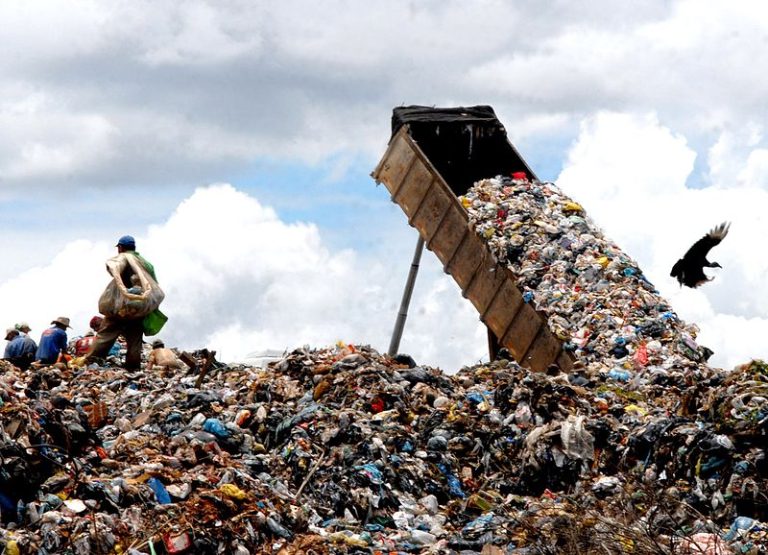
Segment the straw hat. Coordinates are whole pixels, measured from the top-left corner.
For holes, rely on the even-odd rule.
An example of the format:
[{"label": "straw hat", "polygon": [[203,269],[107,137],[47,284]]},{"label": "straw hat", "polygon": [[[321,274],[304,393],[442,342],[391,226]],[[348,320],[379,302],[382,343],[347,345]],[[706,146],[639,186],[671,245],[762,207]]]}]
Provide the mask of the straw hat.
[{"label": "straw hat", "polygon": [[66,328],[70,328],[70,319],[66,317],[58,317],[51,322],[51,324],[60,324],[64,326]]}]

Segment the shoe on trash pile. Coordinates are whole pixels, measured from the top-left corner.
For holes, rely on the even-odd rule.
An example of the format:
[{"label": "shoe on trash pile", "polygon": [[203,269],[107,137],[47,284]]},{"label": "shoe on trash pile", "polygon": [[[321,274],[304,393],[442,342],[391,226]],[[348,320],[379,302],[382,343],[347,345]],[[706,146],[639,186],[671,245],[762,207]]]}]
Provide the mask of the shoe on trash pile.
[{"label": "shoe on trash pile", "polygon": [[592,364],[572,374],[534,374],[507,359],[464,368],[452,376],[433,368],[401,363],[366,346],[341,345],[320,349],[299,348],[265,368],[214,364],[198,389],[196,373],[147,370],[130,372],[118,367],[47,367],[27,374],[7,364],[0,379],[0,453],[4,460],[0,476],[0,544],[7,553],[131,554],[304,553],[393,552],[406,553],[760,553],[768,549],[766,443],[768,367],[757,361],[728,373],[702,366],[695,371],[674,365],[636,381],[620,382]]}]

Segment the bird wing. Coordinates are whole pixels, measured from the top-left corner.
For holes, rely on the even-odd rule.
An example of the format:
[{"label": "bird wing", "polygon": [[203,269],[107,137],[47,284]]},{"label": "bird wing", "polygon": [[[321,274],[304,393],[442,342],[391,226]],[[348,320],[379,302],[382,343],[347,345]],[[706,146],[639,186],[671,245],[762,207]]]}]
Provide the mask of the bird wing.
[{"label": "bird wing", "polygon": [[684,260],[691,261],[705,260],[710,249],[719,244],[727,234],[731,223],[723,222],[693,244],[684,256]]}]

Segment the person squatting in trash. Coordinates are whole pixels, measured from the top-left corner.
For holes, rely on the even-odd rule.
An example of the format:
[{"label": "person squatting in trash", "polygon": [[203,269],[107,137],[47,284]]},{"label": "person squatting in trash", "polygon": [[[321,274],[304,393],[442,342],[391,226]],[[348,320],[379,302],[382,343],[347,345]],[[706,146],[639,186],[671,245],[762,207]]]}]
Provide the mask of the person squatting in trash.
[{"label": "person squatting in trash", "polygon": [[30,330],[29,326],[25,323],[21,323],[12,328],[6,330],[6,339],[8,343],[6,346],[3,358],[9,361],[17,367],[23,370],[27,370],[34,360],[37,349],[36,342],[27,335]]},{"label": "person squatting in trash", "polygon": [[9,348],[14,339],[19,338],[19,331],[14,328],[7,328],[6,331],[5,340],[8,342],[5,349],[4,359],[8,359]]},{"label": "person squatting in trash", "polygon": [[52,326],[43,331],[36,354],[36,361],[44,365],[48,365],[55,364],[59,359],[60,355],[66,354],[68,339],[66,331],[70,327],[70,319],[67,317],[59,317],[51,322]]},{"label": "person squatting in trash", "polygon": [[[102,301],[107,290],[100,301],[100,310],[104,317],[90,350],[83,359],[86,364],[95,359],[105,359],[120,335],[125,338],[126,346],[125,369],[135,370],[140,368],[142,351],[143,321],[145,314],[139,314],[131,304],[135,301],[128,301],[118,309],[108,310],[102,308]],[[131,294],[137,289],[130,290],[137,285],[136,272],[131,262],[136,261],[151,278],[156,281],[154,266],[141,256],[136,250],[135,239],[127,234],[119,239],[116,246],[118,255],[109,259],[106,263],[108,272],[112,275],[118,289]],[[133,257],[133,261],[126,258]]]},{"label": "person squatting in trash", "polygon": [[179,369],[183,367],[183,363],[179,360],[173,350],[166,348],[164,343],[161,339],[157,339],[152,342],[152,350],[148,358],[147,365],[147,369]]}]

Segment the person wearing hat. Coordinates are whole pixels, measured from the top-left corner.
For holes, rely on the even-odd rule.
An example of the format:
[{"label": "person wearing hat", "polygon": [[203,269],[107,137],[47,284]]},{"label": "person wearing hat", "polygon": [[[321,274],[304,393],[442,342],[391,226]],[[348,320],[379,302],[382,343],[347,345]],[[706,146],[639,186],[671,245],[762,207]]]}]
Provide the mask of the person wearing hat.
[{"label": "person wearing hat", "polygon": [[20,326],[24,328],[28,331],[30,326],[23,324],[17,324],[15,328],[9,328],[6,332],[6,340],[10,342],[6,346],[4,353],[4,358],[22,370],[27,370],[35,358],[37,347],[36,343],[23,331],[20,331]]},{"label": "person wearing hat", "polygon": [[147,369],[156,369],[160,368],[165,369],[175,369],[182,368],[183,364],[177,357],[173,350],[166,348],[164,343],[161,339],[157,339],[152,342],[152,349],[147,362]]},{"label": "person wearing hat", "polygon": [[19,331],[14,328],[7,328],[6,331],[5,340],[8,342],[5,348],[4,355],[3,359],[9,359],[9,349],[13,340],[19,336]]},{"label": "person wearing hat", "polygon": [[[82,359],[86,365],[94,359],[106,359],[119,336],[122,335],[126,341],[125,369],[136,370],[140,368],[141,360],[144,316],[140,317],[135,317],[119,314],[108,314],[100,305],[100,311],[105,315],[90,350]],[[140,255],[136,250],[135,239],[129,235],[121,236],[116,245],[118,255],[107,260],[107,270],[126,292],[134,285],[133,278],[136,274],[131,262],[140,264],[146,272],[156,282],[154,266]],[[129,255],[134,260],[128,260]]]},{"label": "person wearing hat", "polygon": [[41,336],[35,359],[42,364],[50,365],[56,363],[60,354],[66,353],[67,345],[67,336],[66,329],[71,327],[69,318],[65,317],[59,317],[51,322],[52,326],[44,331]]},{"label": "person wearing hat", "polygon": [[89,322],[89,326],[95,333],[99,331],[103,323],[103,317],[99,315],[96,315],[91,318]]},{"label": "person wearing hat", "polygon": [[28,335],[31,330],[31,329],[28,323],[24,322],[20,322],[16,324],[15,325],[15,329],[19,331],[22,334]]}]

